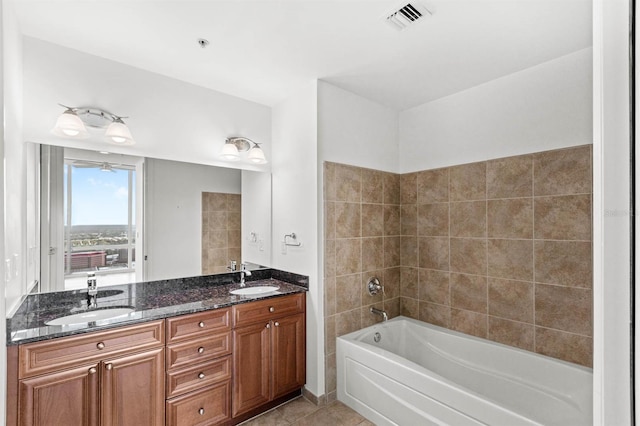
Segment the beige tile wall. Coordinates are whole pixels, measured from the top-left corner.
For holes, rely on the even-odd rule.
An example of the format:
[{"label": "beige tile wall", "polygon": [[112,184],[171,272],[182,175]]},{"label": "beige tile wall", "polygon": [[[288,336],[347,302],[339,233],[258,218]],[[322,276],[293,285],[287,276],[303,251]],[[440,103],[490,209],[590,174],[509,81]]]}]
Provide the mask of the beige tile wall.
[{"label": "beige tile wall", "polygon": [[401,175],[402,252],[417,253],[417,262],[413,255],[402,259],[401,314],[459,331],[587,366],[592,365],[591,146],[582,146],[409,174]]},{"label": "beige tile wall", "polygon": [[[368,311],[371,306],[386,310],[391,316],[399,315],[400,306],[400,220],[399,175],[332,163],[324,163],[324,195],[325,263],[324,267],[325,287],[325,347],[326,389],[329,400],[335,400],[336,380],[335,337],[371,325],[378,320]],[[365,288],[369,278],[377,276],[385,285],[385,294],[370,296]]]},{"label": "beige tile wall", "polygon": [[[371,305],[385,309],[392,316],[401,314],[469,334],[587,366],[592,365],[591,145],[399,175],[327,162],[324,167],[325,255],[325,340],[326,391],[329,399],[335,398],[335,338],[378,321],[368,310]],[[365,292],[365,282],[372,275],[380,276],[386,295],[373,297]]]},{"label": "beige tile wall", "polygon": [[235,260],[239,263],[241,259],[241,194],[234,194],[202,192],[202,274],[209,274],[225,272],[230,260]]}]

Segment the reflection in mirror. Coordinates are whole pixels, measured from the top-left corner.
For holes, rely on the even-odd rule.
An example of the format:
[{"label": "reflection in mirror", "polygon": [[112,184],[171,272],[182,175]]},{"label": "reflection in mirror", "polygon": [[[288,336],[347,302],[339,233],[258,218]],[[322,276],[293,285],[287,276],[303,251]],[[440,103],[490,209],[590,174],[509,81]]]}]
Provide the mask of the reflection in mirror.
[{"label": "reflection in mirror", "polygon": [[135,281],[141,274],[136,274],[136,254],[142,246],[137,242],[138,230],[136,224],[141,223],[142,187],[137,177],[141,176],[143,158],[94,152],[51,146],[41,146],[41,213],[42,223],[40,231],[43,250],[41,257],[41,291],[66,290],[87,287],[87,273],[91,272],[103,276],[102,281],[113,284]]},{"label": "reflection in mirror", "polygon": [[[227,248],[227,221],[234,221],[237,225],[231,225],[232,230],[239,230],[239,218],[227,216],[225,196],[220,204],[211,208],[222,209],[220,221],[205,229],[202,216],[203,210],[207,212],[211,207],[202,205],[203,193],[241,194],[241,171],[239,170],[154,159],[145,159],[144,251],[146,256],[144,277],[146,281],[202,275],[203,269],[203,236],[208,240],[205,244],[209,253],[226,257],[224,263],[216,262],[214,266],[224,266],[231,260],[242,261],[238,257],[230,260]],[[215,244],[209,245],[208,236],[204,232],[224,231]],[[240,256],[239,250],[232,251],[231,256]],[[222,271],[206,269],[206,273]]]},{"label": "reflection in mirror", "polygon": [[[144,158],[42,145],[40,158],[41,194],[40,201],[40,292],[86,288],[88,271],[96,274],[99,286],[185,277],[224,272],[230,260],[266,265],[270,263],[270,197],[271,183],[269,174],[150,158]],[[251,211],[245,214],[244,191],[251,200]]]}]

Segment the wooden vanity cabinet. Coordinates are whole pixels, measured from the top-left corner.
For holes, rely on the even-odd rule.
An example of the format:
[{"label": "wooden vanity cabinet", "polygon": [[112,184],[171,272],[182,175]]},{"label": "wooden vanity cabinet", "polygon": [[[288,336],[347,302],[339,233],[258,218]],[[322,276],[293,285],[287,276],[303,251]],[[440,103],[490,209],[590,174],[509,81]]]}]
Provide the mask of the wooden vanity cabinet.
[{"label": "wooden vanity cabinet", "polygon": [[155,321],[132,326],[22,345],[18,348],[18,382],[17,425],[164,425],[164,321]]},{"label": "wooden vanity cabinet", "polygon": [[227,423],[231,418],[231,377],[232,379],[231,309],[227,308],[186,315],[167,319],[166,390],[166,424],[171,426],[184,425],[214,425]]},{"label": "wooden vanity cabinet", "polygon": [[7,387],[8,391],[7,424],[24,426],[39,425],[130,425],[135,426],[232,425],[284,401],[300,390],[305,382],[305,293],[298,293],[239,305],[118,328],[8,347]]},{"label": "wooden vanity cabinet", "polygon": [[291,295],[234,306],[233,355],[234,360],[233,381],[233,416],[237,417],[271,401],[301,388],[305,382],[305,316],[304,312],[305,302],[304,293]]}]

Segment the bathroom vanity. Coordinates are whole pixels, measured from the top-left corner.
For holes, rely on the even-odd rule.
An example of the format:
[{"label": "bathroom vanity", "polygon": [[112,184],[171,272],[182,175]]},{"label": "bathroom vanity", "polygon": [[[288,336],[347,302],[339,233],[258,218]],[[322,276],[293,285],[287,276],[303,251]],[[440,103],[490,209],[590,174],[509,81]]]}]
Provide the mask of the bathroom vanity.
[{"label": "bathroom vanity", "polygon": [[133,308],[132,312],[118,317],[81,324],[47,326],[46,322],[84,308],[86,290],[37,296],[59,298],[56,304],[30,296],[8,323],[8,425],[78,424],[86,425],[234,425],[298,395],[305,382],[305,307],[306,277],[269,270],[254,273],[255,279],[247,282],[247,287],[275,286],[277,290],[253,296],[240,296],[229,293],[240,285],[233,282],[237,273],[104,288],[98,294],[98,310],[124,306]]}]

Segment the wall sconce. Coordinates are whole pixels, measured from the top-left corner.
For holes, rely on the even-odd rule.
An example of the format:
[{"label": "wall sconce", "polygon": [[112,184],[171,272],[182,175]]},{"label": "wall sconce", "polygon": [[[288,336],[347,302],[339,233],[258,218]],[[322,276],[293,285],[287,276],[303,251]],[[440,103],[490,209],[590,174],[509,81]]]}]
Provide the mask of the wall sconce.
[{"label": "wall sconce", "polygon": [[230,137],[226,139],[219,156],[228,161],[237,161],[241,159],[240,153],[247,152],[247,160],[255,164],[265,164],[267,161],[263,151],[260,147],[259,144],[247,138],[241,137]]},{"label": "wall sconce", "polygon": [[93,128],[102,129],[106,128],[105,135],[105,139],[109,142],[118,145],[133,145],[135,142],[130,131],[122,119],[127,117],[117,116],[111,113],[97,108],[89,107],[70,107],[60,104],[58,104],[66,109],[58,118],[54,127],[50,132],[58,137],[77,139],[85,139],[89,137],[89,133],[85,125]]}]

